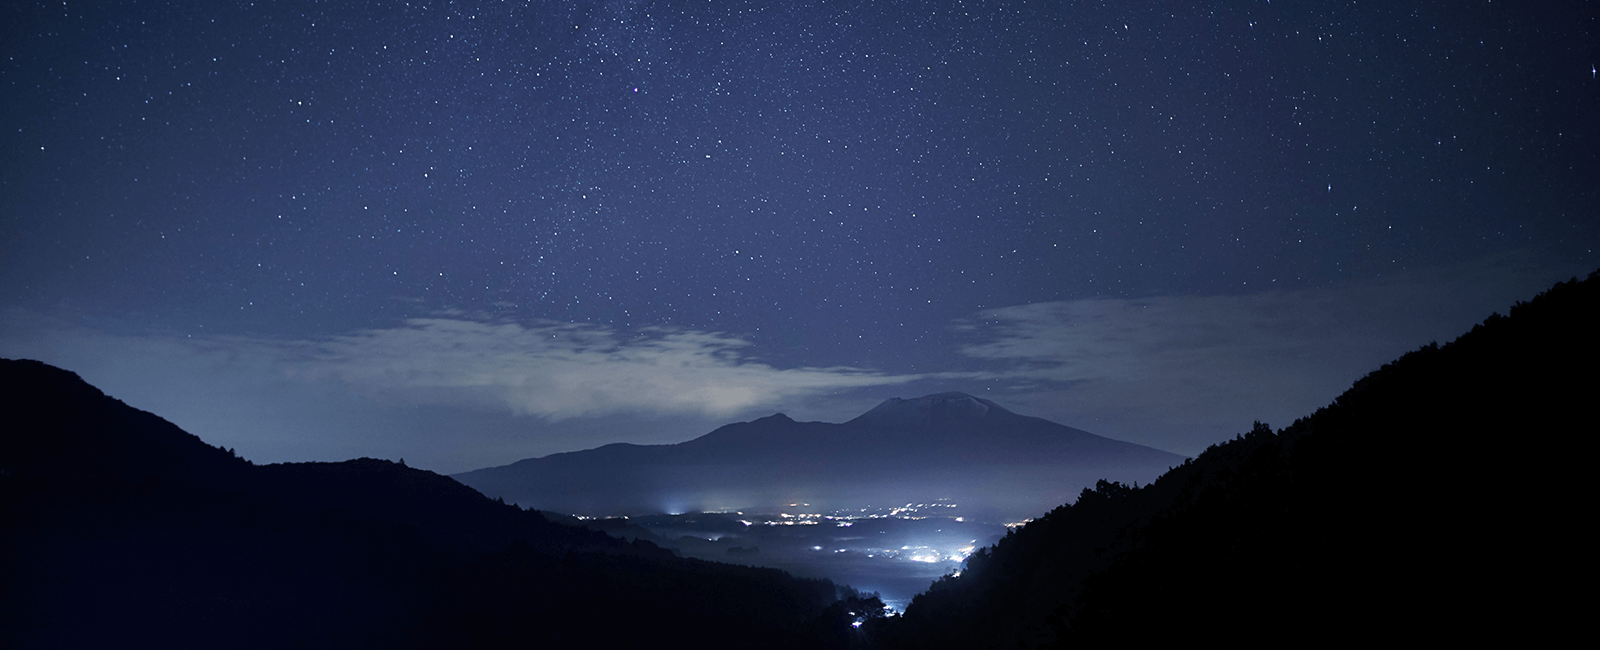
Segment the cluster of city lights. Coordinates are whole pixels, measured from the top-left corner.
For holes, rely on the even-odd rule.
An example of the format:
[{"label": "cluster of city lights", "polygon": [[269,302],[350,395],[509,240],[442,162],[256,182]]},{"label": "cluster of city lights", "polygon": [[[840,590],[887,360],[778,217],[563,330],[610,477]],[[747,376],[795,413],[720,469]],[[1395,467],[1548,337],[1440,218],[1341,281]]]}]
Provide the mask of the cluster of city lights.
[{"label": "cluster of city lights", "polygon": [[943,551],[926,546],[903,546],[899,549],[887,549],[875,550],[869,553],[868,557],[875,557],[880,555],[894,559],[899,559],[917,562],[930,563],[948,562],[955,563],[961,563],[976,550],[976,540],[971,540],[967,546],[951,551]]},{"label": "cluster of city lights", "polygon": [[[902,505],[858,508],[828,512],[781,512],[769,516],[730,510],[707,514],[736,515],[732,519],[744,527],[765,526],[812,526],[830,523],[835,527],[852,527],[859,521],[881,519],[915,520],[946,519],[956,522],[965,522],[964,517],[951,517],[959,504],[942,499],[931,503],[906,503]],[[953,565],[955,571],[978,548],[977,540],[968,540],[966,544],[958,548],[910,544],[894,548],[862,546],[856,544],[872,544],[864,537],[833,537],[833,544],[807,546],[812,553],[859,554],[869,558],[936,565],[940,564]],[[723,538],[727,533],[709,535],[701,532],[697,536],[713,542]],[[812,504],[796,502],[788,505],[795,509],[809,509]],[[1009,528],[1017,528],[1032,520],[1005,524]],[[577,516],[582,520],[603,519],[607,517]]]},{"label": "cluster of city lights", "polygon": [[[836,511],[831,514],[813,513],[779,513],[776,518],[758,522],[769,526],[817,525],[825,521],[833,522],[838,527],[851,527],[856,519],[885,519],[892,518],[910,520],[921,520],[938,514],[919,514],[922,510],[937,508],[954,508],[959,506],[955,503],[908,503],[903,506],[887,508],[887,513],[882,509],[862,508],[850,511]],[[753,526],[756,522],[741,518],[739,522],[746,526]],[[792,507],[808,506],[811,504],[796,503],[788,505]],[[955,517],[954,521],[961,522],[966,521],[963,517]]]},{"label": "cluster of city lights", "polygon": [[[976,540],[971,540],[968,545],[955,550],[943,551],[925,545],[913,546],[907,545],[897,549],[862,549],[840,548],[834,549],[832,553],[860,552],[871,558],[883,557],[889,559],[933,564],[943,562],[958,564],[965,561],[976,549]],[[826,547],[819,545],[810,546],[812,551],[823,551]]]}]

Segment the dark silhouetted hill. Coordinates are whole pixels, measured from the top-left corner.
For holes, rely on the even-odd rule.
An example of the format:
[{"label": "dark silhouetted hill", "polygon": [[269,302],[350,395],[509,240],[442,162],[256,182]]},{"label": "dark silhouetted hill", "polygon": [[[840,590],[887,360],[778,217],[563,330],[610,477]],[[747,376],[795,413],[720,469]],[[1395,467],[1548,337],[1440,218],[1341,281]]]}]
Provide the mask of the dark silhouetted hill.
[{"label": "dark silhouetted hill", "polygon": [[1100,479],[1147,482],[1184,459],[1180,456],[1130,443],[1108,439],[1039,418],[1018,415],[990,401],[959,393],[945,393],[914,399],[891,399],[847,423],[798,422],[780,413],[753,421],[727,425],[693,440],[672,445],[615,444],[584,451],[559,454],[455,475],[458,480],[490,495],[539,509],[590,515],[608,515],[772,507],[797,501],[833,508],[880,506],[944,498],[994,513],[996,517],[1025,517],[1044,511]]},{"label": "dark silhouetted hill", "polygon": [[1427,345],[1364,377],[1330,405],[1276,433],[1265,425],[1210,449],[1143,488],[1104,482],[971,557],[960,577],[946,577],[914,600],[903,617],[867,627],[880,647],[1019,648],[1215,642],[1250,647],[1386,643],[1548,645],[1587,619],[1583,589],[1593,574],[1582,521],[1589,506],[1586,441],[1595,431],[1597,336],[1600,331],[1599,273],[1566,283],[1488,320],[1448,345]]},{"label": "dark silhouetted hill", "polygon": [[36,362],[0,360],[0,520],[0,637],[5,647],[748,647],[752,644],[809,648],[837,635],[828,607],[840,594],[829,581],[798,580],[780,572],[681,559],[647,542],[627,543],[588,529],[556,524],[537,513],[492,500],[449,478],[377,459],[256,466],[153,416],[106,396],[69,372]]}]

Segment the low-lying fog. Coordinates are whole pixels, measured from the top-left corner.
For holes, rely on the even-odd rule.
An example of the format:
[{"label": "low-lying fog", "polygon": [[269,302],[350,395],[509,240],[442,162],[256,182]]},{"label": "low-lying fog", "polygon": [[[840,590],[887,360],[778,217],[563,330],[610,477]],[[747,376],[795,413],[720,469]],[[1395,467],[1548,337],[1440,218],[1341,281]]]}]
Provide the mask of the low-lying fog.
[{"label": "low-lying fog", "polygon": [[962,514],[960,504],[942,501],[825,512],[797,502],[777,513],[717,512],[648,515],[628,518],[584,519],[584,524],[627,539],[644,538],[689,557],[754,566],[778,568],[799,576],[827,578],[865,592],[876,592],[897,611],[902,611],[911,598],[942,576],[959,570],[966,557],[978,548],[994,544],[1014,522],[977,521]]}]

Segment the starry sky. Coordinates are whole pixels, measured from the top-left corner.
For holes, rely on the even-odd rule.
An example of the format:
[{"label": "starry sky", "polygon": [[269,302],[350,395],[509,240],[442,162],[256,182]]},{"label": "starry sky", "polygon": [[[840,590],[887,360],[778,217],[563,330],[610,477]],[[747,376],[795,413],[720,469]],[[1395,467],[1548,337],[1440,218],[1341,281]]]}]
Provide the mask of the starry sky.
[{"label": "starry sky", "polygon": [[1280,427],[1328,402],[1361,375],[1417,345],[1446,340],[1556,282],[1600,268],[1600,7],[1591,2],[760,2],[387,2],[14,2],[0,10],[0,354],[61,364],[110,393],[258,462],[382,457],[450,473],[612,442],[671,443],[779,410],[801,420],[844,421],[884,399],[958,390],[1089,431],[1190,456],[1263,420]]}]

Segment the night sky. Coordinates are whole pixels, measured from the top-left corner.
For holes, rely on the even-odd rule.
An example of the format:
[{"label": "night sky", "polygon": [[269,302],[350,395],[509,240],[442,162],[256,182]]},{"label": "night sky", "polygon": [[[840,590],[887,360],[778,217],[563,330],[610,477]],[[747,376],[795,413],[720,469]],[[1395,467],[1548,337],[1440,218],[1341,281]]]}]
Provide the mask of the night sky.
[{"label": "night sky", "polygon": [[798,419],[846,420],[884,399],[958,390],[1102,435],[1192,455],[1263,420],[1281,427],[1327,403],[1362,374],[1420,344],[1451,339],[1494,311],[1600,265],[1600,5],[1583,2],[695,2],[9,2],[0,12],[0,356],[40,358],[257,462],[382,457],[448,473],[612,442],[676,443],[726,423],[782,411]]}]

